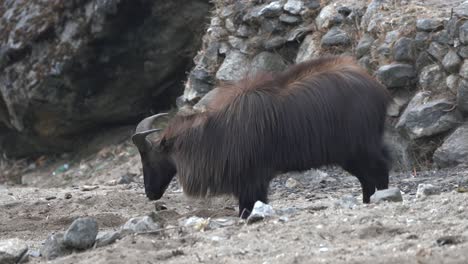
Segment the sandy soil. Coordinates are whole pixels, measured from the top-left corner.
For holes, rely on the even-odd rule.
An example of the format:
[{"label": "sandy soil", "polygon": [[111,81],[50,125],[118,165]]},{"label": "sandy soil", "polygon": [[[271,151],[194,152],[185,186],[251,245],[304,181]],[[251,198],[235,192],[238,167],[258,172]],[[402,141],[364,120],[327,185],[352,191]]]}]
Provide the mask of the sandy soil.
[{"label": "sandy soil", "polygon": [[[150,202],[144,196],[139,158],[129,141],[125,140],[100,150],[97,154],[80,158],[58,159],[47,162],[22,175],[22,180],[29,185],[0,186],[0,235],[1,239],[18,238],[28,241],[31,250],[39,250],[48,235],[66,230],[75,218],[86,216],[94,217],[98,222],[100,230],[116,230],[131,217],[148,215],[154,212],[163,228],[158,233],[127,236],[113,244],[100,248],[80,252],[48,262],[42,258],[29,258],[31,263],[233,263],[468,263],[468,194],[456,191],[461,187],[468,186],[468,168],[462,167],[446,170],[411,173],[392,173],[391,186],[400,188],[403,193],[404,202],[362,205],[358,180],[338,168],[281,175],[271,183],[270,203],[279,213],[275,216],[249,225],[237,218],[237,202],[230,197],[201,200],[188,199],[181,191],[175,179],[163,199],[157,202]],[[201,230],[183,224],[191,216],[205,217],[215,221],[228,221],[225,226],[209,226]],[[417,199],[415,193],[419,183],[430,183],[440,188],[441,194]],[[354,196],[357,201],[347,207],[348,196]],[[167,206],[167,210],[156,211],[155,204]],[[87,185],[99,187],[89,191],[82,190]],[[61,166],[69,161],[69,168],[65,171]]]}]

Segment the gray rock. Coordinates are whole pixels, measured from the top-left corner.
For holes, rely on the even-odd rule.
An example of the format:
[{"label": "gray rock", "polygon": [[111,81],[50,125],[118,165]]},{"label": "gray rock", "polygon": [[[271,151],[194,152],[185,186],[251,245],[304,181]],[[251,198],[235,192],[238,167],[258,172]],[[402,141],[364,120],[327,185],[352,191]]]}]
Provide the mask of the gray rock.
[{"label": "gray rock", "polygon": [[429,19],[426,18],[422,19],[418,19],[416,22],[416,26],[417,30],[424,31],[429,31],[427,32],[435,31],[443,29],[443,24],[441,20],[433,19]]},{"label": "gray rock", "polygon": [[463,58],[466,59],[468,59],[468,46],[461,46],[458,51],[457,53]]},{"label": "gray rock", "polygon": [[[410,139],[415,139],[427,136],[435,135],[449,130],[457,126],[461,122],[462,118],[459,112],[453,110],[453,103],[445,99],[430,100],[430,92],[418,92],[410,102],[397,123],[396,128],[407,134]],[[446,111],[451,109],[452,111]]]},{"label": "gray rock", "polygon": [[440,168],[456,166],[460,164],[468,164],[468,141],[466,140],[468,137],[468,123],[466,123],[455,130],[434,153],[433,160]]},{"label": "gray rock", "polygon": [[462,21],[458,18],[454,16],[448,20],[446,26],[447,32],[450,38],[453,39],[459,36],[459,28],[463,21]]},{"label": "gray rock", "polygon": [[371,47],[375,40],[370,34],[365,33],[361,39],[359,41],[356,48],[356,52],[357,58],[360,58],[365,55],[369,52]]},{"label": "gray rock", "polygon": [[374,22],[374,24],[377,24],[376,20],[379,20],[375,18],[382,15],[379,12],[380,8],[383,6],[386,1],[387,0],[372,0],[367,7],[365,14],[362,16],[361,23],[361,28],[365,29],[368,32],[372,31],[373,26],[371,26],[372,22]]},{"label": "gray rock", "polygon": [[321,0],[304,0],[303,3],[304,1],[304,6],[309,9],[313,10],[317,9],[321,6],[320,1]]},{"label": "gray rock", "polygon": [[348,45],[352,42],[346,31],[343,30],[338,27],[333,27],[322,37],[321,44],[323,46],[335,46]]},{"label": "gray rock", "polygon": [[448,48],[444,45],[440,44],[436,42],[431,42],[428,49],[427,50],[428,53],[435,58],[441,63],[444,57],[447,53],[448,52]]},{"label": "gray rock", "polygon": [[260,72],[278,72],[283,70],[286,68],[286,64],[283,59],[279,54],[264,51],[255,56],[252,60],[251,67],[249,72],[254,75]]},{"label": "gray rock", "polygon": [[275,36],[269,39],[264,42],[263,46],[266,50],[270,50],[278,48],[283,46],[287,41],[285,37],[281,36]]},{"label": "gray rock", "polygon": [[417,188],[416,197],[419,198],[423,198],[427,196],[433,195],[437,195],[441,193],[441,192],[440,188],[435,186],[431,184],[419,184]]},{"label": "gray rock", "polygon": [[320,55],[320,40],[318,33],[310,34],[306,36],[300,46],[296,56],[295,62],[297,63],[305,61],[313,58]]},{"label": "gray rock", "polygon": [[251,224],[260,220],[271,217],[275,215],[275,212],[270,204],[266,204],[260,201],[256,201],[253,208],[251,213],[247,219],[247,223]]},{"label": "gray rock", "polygon": [[280,21],[286,23],[286,24],[290,24],[292,25],[300,23],[302,20],[303,19],[299,16],[292,15],[288,14],[281,14],[279,18]]},{"label": "gray rock", "polygon": [[468,80],[466,79],[461,79],[459,82],[457,92],[457,103],[458,109],[464,113],[464,114],[468,114]]},{"label": "gray rock", "polygon": [[107,232],[99,232],[96,238],[96,247],[101,247],[109,245],[113,243],[117,240],[121,238],[121,236],[120,232],[116,231],[111,231]]},{"label": "gray rock", "polygon": [[250,62],[248,57],[240,52],[232,51],[226,57],[222,64],[219,68],[216,74],[216,78],[219,80],[228,81],[238,80],[246,76],[249,68]]},{"label": "gray rock", "polygon": [[441,44],[449,45],[453,45],[453,40],[449,35],[449,34],[447,30],[442,30],[434,34],[433,38],[434,40],[435,41]]},{"label": "gray rock", "polygon": [[227,18],[225,21],[225,28],[231,33],[233,33],[237,31],[236,25],[235,24],[231,18]]},{"label": "gray rock", "polygon": [[298,181],[293,178],[288,178],[285,183],[285,187],[291,189],[298,188],[296,187],[300,186],[300,183]]},{"label": "gray rock", "polygon": [[377,70],[376,75],[377,77],[386,87],[391,88],[403,87],[411,84],[416,76],[415,70],[413,66],[409,64],[396,63],[382,66]]},{"label": "gray rock", "polygon": [[338,201],[334,204],[337,206],[348,209],[352,209],[357,206],[358,202],[358,201],[354,196],[350,195],[345,195],[347,196],[344,196]]},{"label": "gray rock", "polygon": [[279,16],[282,12],[283,4],[279,1],[274,1],[261,8],[259,14],[264,17],[274,17]]},{"label": "gray rock", "polygon": [[457,73],[459,69],[462,62],[461,58],[458,55],[455,51],[451,50],[445,55],[445,56],[442,61],[442,64],[447,71],[451,73]]},{"label": "gray rock", "polygon": [[376,191],[370,198],[372,204],[373,203],[378,203],[386,201],[389,202],[402,202],[403,200],[401,192],[398,188],[388,188],[390,189]]},{"label": "gray rock", "polygon": [[367,70],[370,75],[371,73],[372,75],[373,71],[371,67],[371,60],[370,56],[366,56],[368,55],[362,57],[358,60],[358,64],[362,67]]},{"label": "gray rock", "polygon": [[457,94],[458,86],[459,88],[460,77],[456,74],[452,74],[448,76],[446,80],[446,84],[447,86],[453,94]]},{"label": "gray rock", "polygon": [[446,87],[446,75],[443,69],[437,64],[432,64],[423,68],[420,73],[419,78],[419,85],[422,90],[439,91],[445,91]]},{"label": "gray rock", "polygon": [[70,247],[78,249],[86,249],[92,247],[95,241],[98,231],[98,225],[95,219],[87,217],[82,217],[84,218],[79,218],[73,221],[73,222],[70,226],[66,231],[63,238],[64,244]]},{"label": "gray rock", "polygon": [[460,42],[466,45],[468,45],[468,21],[466,21],[459,29],[459,36]]},{"label": "gray rock", "polygon": [[397,117],[399,116],[401,111],[406,104],[410,101],[411,97],[410,93],[408,91],[404,90],[398,90],[393,96],[390,105],[388,106],[387,115],[388,115],[392,117]]},{"label": "gray rock", "polygon": [[457,6],[455,6],[453,10],[455,15],[461,18],[465,17],[464,18],[468,17],[468,1],[466,1],[461,4]]},{"label": "gray rock", "polygon": [[243,24],[238,28],[238,29],[236,33],[237,36],[244,37],[249,37],[255,35],[255,30],[250,27],[249,25]]},{"label": "gray rock", "polygon": [[413,40],[409,38],[405,37],[402,37],[395,42],[393,49],[393,56],[396,61],[405,62],[405,61],[409,61],[409,62],[413,61],[415,56],[414,51],[414,47]]},{"label": "gray rock", "polygon": [[337,9],[338,13],[345,17],[349,16],[352,12],[353,10],[351,8],[344,6],[342,6]]},{"label": "gray rock", "polygon": [[284,6],[283,9],[288,12],[295,15],[300,14],[300,13],[303,8],[303,1],[299,0],[288,0]]},{"label": "gray rock", "polygon": [[157,230],[161,229],[161,225],[153,221],[153,219],[149,216],[144,216],[142,217],[136,217],[132,218],[125,223],[121,228],[122,231],[127,231],[135,233],[140,233],[153,232]]},{"label": "gray rock", "polygon": [[207,109],[208,104],[210,103],[212,99],[216,94],[219,90],[219,88],[214,88],[214,89],[210,91],[199,100],[193,107],[194,110],[200,112],[205,112]]},{"label": "gray rock", "polygon": [[327,29],[332,26],[331,20],[336,14],[336,10],[334,5],[330,4],[322,8],[319,14],[315,19],[315,23],[318,29],[321,30]]},{"label": "gray rock", "polygon": [[265,34],[267,35],[276,34],[276,33],[280,34],[284,33],[285,29],[284,24],[283,26],[279,19],[263,19],[260,23],[259,35],[260,34]]},{"label": "gray rock", "polygon": [[67,255],[72,253],[72,249],[68,247],[64,244],[64,238],[63,240],[64,235],[61,233],[58,234],[50,235],[46,240],[43,245],[40,251],[42,256],[49,260],[52,260],[59,257]]},{"label": "gray rock", "polygon": [[468,79],[468,59],[465,59],[463,62],[463,63],[460,68],[459,75],[464,78],[467,79]]},{"label": "gray rock", "polygon": [[415,63],[417,73],[418,71],[419,73],[422,69],[423,68],[429,65],[437,62],[437,60],[433,58],[425,51],[421,51],[418,56]]},{"label": "gray rock", "polygon": [[14,239],[0,240],[0,263],[5,264],[15,264],[20,262],[20,261],[27,252],[28,250],[28,246],[25,241],[16,238],[12,238]]},{"label": "gray rock", "polygon": [[422,50],[423,49],[427,49],[428,45],[429,45],[429,41],[431,34],[427,32],[417,32],[414,38],[414,42],[413,42],[416,49]]}]

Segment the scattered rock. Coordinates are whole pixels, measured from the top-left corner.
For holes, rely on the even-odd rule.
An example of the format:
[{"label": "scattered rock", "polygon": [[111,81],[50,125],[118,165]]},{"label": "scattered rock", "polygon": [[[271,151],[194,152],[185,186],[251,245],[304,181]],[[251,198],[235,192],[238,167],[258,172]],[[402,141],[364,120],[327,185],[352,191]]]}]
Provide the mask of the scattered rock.
[{"label": "scattered rock", "polygon": [[390,155],[393,161],[391,169],[394,171],[409,171],[413,168],[413,164],[412,153],[410,146],[410,141],[404,137],[392,126],[386,129],[384,136],[384,141],[388,147]]},{"label": "scattered rock", "polygon": [[122,231],[128,231],[136,233],[140,233],[153,232],[158,230],[162,228],[161,227],[157,222],[156,224],[150,216],[144,216],[142,217],[136,217],[132,218],[125,223],[121,228]]},{"label": "scattered rock", "polygon": [[269,17],[274,17],[279,16],[282,12],[282,10],[283,6],[280,1],[274,1],[261,8],[259,14],[260,16]]},{"label": "scattered rock", "polygon": [[286,38],[285,38],[282,36],[275,36],[271,38],[264,42],[263,46],[266,50],[270,50],[281,47],[282,46],[287,42]]},{"label": "scattered rock", "polygon": [[371,47],[375,40],[371,35],[366,33],[363,36],[358,43],[356,49],[356,55],[359,59],[360,58],[368,53]]},{"label": "scattered rock", "polygon": [[219,68],[216,74],[216,79],[224,81],[231,81],[238,80],[246,76],[249,68],[250,62],[247,56],[237,51],[232,51],[227,55],[222,64]]},{"label": "scattered rock", "polygon": [[436,42],[431,42],[428,49],[427,50],[428,53],[440,62],[442,62],[443,59],[447,53],[448,52],[448,48],[444,45],[440,44]]},{"label": "scattered rock", "polygon": [[84,185],[80,187],[80,190],[83,191],[91,191],[99,188],[100,187],[96,185],[94,186],[88,185]]},{"label": "scattered rock", "polygon": [[466,79],[461,79],[458,84],[457,95],[457,103],[458,109],[464,113],[464,114],[468,114],[468,80]]},{"label": "scattered rock", "polygon": [[346,31],[343,30],[338,27],[333,27],[322,37],[321,44],[323,46],[330,46],[347,45],[351,43],[351,40]]},{"label": "scattered rock", "polygon": [[1,240],[0,243],[0,263],[5,264],[15,264],[20,262],[20,261],[27,252],[28,250],[28,246],[25,241],[20,240],[20,239],[15,238],[13,239]]},{"label": "scattered rock", "polygon": [[410,93],[404,90],[399,90],[394,94],[391,102],[389,106],[387,111],[387,115],[394,117],[398,117],[399,116],[401,111],[406,104],[410,101],[411,97]]},{"label": "scattered rock", "polygon": [[121,236],[120,232],[116,231],[110,231],[108,232],[99,232],[97,235],[95,243],[95,247],[101,247],[106,246],[113,243],[117,240],[121,238]]},{"label": "scattered rock", "polygon": [[79,218],[75,220],[67,230],[64,235],[63,239],[65,245],[78,249],[86,249],[92,247],[95,241],[98,231],[98,225],[95,219],[88,217],[82,217],[84,218]]},{"label": "scattered rock", "polygon": [[275,213],[271,205],[266,204],[260,201],[257,201],[254,205],[254,207],[252,211],[247,220],[248,225],[249,224],[271,217],[275,215]]},{"label": "scattered rock", "polygon": [[447,71],[451,73],[457,73],[459,69],[462,62],[461,58],[458,55],[455,51],[451,50],[443,57],[442,64]]},{"label": "scattered rock", "polygon": [[409,61],[410,62],[414,60],[414,49],[413,40],[409,38],[405,37],[402,37],[395,42],[393,49],[393,56],[396,61],[405,62],[405,61]]},{"label": "scattered rock", "polygon": [[427,32],[435,31],[443,29],[443,24],[441,20],[432,19],[428,19],[424,18],[425,19],[418,19],[416,22],[416,26],[417,30],[424,31],[429,31]]},{"label": "scattered rock", "polygon": [[183,225],[183,226],[188,227],[192,227],[196,230],[199,231],[203,231],[209,227],[210,219],[207,219],[202,217],[192,216],[193,217],[188,218]]},{"label": "scattered rock", "polygon": [[466,59],[468,59],[468,46],[461,46],[458,51],[457,53],[463,58]]},{"label": "scattered rock", "polygon": [[304,6],[309,9],[313,10],[317,9],[321,6],[320,1],[321,0],[306,0],[308,1],[304,1]]},{"label": "scattered rock", "polygon": [[298,181],[293,178],[288,178],[285,183],[285,187],[291,189],[298,188],[296,187],[300,186],[300,183]]},{"label": "scattered rock", "polygon": [[457,6],[455,6],[453,10],[455,15],[459,17],[459,18],[468,17],[468,1],[464,1],[464,2]]},{"label": "scattered rock", "polygon": [[252,60],[250,71],[251,72],[249,73],[254,75],[260,72],[279,72],[285,69],[286,68],[286,64],[283,59],[279,54],[264,51],[255,56]]},{"label": "scattered rock", "polygon": [[358,202],[358,201],[354,196],[350,195],[345,195],[347,196],[343,196],[340,200],[336,202],[336,205],[341,207],[344,208],[348,209],[352,209],[357,206]]},{"label": "scattered rock", "polygon": [[121,176],[117,183],[120,184],[129,184],[133,182],[134,182],[134,176],[132,176],[128,174],[125,174]]},{"label": "scattered rock", "polygon": [[468,124],[464,124],[455,130],[450,136],[446,138],[443,144],[434,152],[433,159],[438,166],[442,168],[455,166],[459,164],[468,164],[468,143],[466,139],[468,138]]},{"label": "scattered rock", "polygon": [[437,64],[432,64],[423,68],[420,73],[419,80],[419,85],[422,90],[436,91],[445,92],[446,86],[446,77],[445,73],[442,68]]},{"label": "scattered rock", "polygon": [[319,55],[320,49],[320,39],[317,34],[308,34],[304,39],[299,49],[296,57],[295,62],[298,63],[311,59]]},{"label": "scattered rock", "polygon": [[284,23],[289,24],[297,24],[302,21],[302,18],[299,16],[292,15],[286,14],[282,14],[281,16],[280,14],[279,20]]},{"label": "scattered rock", "polygon": [[446,80],[446,84],[447,86],[453,94],[457,94],[457,90],[460,82],[460,77],[456,74],[452,74],[448,76]]},{"label": "scattered rock", "polygon": [[322,8],[318,16],[315,18],[315,22],[317,26],[318,30],[322,30],[327,29],[332,26],[331,20],[335,14],[336,12],[335,5],[334,7],[333,3]]},{"label": "scattered rock", "polygon": [[376,17],[380,16],[382,14],[379,14],[380,9],[385,2],[385,0],[372,0],[367,7],[366,11],[363,16],[361,20],[361,28],[365,29],[369,32],[371,32],[373,27],[371,22],[374,22],[374,24],[377,24],[378,19]]},{"label": "scattered rock", "polygon": [[249,26],[245,24],[242,24],[238,29],[236,32],[236,35],[242,37],[249,37],[254,35],[255,33],[255,31]]},{"label": "scattered rock", "polygon": [[303,8],[303,1],[299,0],[288,0],[284,6],[283,9],[288,12],[295,15],[299,14]]},{"label": "scattered rock", "polygon": [[460,42],[466,45],[468,45],[468,21],[466,21],[459,29],[459,36]]},{"label": "scattered rock", "polygon": [[390,189],[376,191],[371,197],[371,203],[379,203],[384,201],[393,202],[402,202],[403,200],[401,192],[398,188],[388,188]]},{"label": "scattered rock", "polygon": [[464,78],[467,79],[468,79],[468,59],[465,59],[461,67],[460,68],[459,75]]},{"label": "scattered rock", "polygon": [[376,75],[379,80],[388,88],[392,88],[403,87],[409,85],[413,82],[414,77],[416,77],[416,73],[414,68],[412,65],[408,64],[394,63],[396,64],[391,64],[382,66],[377,70]]},{"label": "scattered rock", "polygon": [[260,34],[267,35],[271,35],[276,34],[281,35],[285,32],[283,32],[285,29],[283,24],[277,19],[263,19],[260,23],[259,35]]},{"label": "scattered rock", "polygon": [[440,194],[440,188],[437,187],[431,184],[419,184],[417,188],[416,197],[419,198],[423,198],[427,196]]},{"label": "scattered rock", "polygon": [[462,118],[458,111],[453,111],[453,103],[445,99],[430,100],[429,98],[430,92],[418,92],[409,103],[407,107],[401,116],[396,126],[396,128],[403,131],[408,135],[410,139],[415,139],[427,136],[435,135],[449,130],[457,126],[460,121],[461,123]]},{"label": "scattered rock", "polygon": [[352,12],[352,10],[348,7],[344,6],[340,6],[342,7],[339,7],[337,11],[338,11],[338,13],[345,17],[349,16]]},{"label": "scattered rock", "polygon": [[71,199],[72,198],[72,194],[70,193],[65,193],[64,198],[67,199]]},{"label": "scattered rock", "polygon": [[61,233],[57,233],[59,234],[54,234],[49,236],[44,243],[40,251],[42,256],[49,260],[52,260],[58,257],[64,256],[72,253],[72,249],[67,247],[64,243],[64,235]]},{"label": "scattered rock", "polygon": [[438,246],[451,245],[455,245],[464,242],[464,241],[463,237],[459,236],[452,236],[448,235],[450,236],[444,236],[437,239],[436,242]]},{"label": "scattered rock", "polygon": [[53,200],[57,198],[56,196],[48,196],[44,199],[48,201],[50,200]]}]

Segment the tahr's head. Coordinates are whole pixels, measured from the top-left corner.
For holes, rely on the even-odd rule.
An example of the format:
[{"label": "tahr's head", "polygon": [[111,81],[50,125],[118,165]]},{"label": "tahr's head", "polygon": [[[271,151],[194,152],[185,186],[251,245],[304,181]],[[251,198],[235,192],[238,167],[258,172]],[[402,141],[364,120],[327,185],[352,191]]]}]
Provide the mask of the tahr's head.
[{"label": "tahr's head", "polygon": [[161,198],[172,179],[176,173],[176,168],[170,157],[170,149],[165,140],[160,138],[154,141],[151,141],[147,138],[149,134],[160,132],[163,129],[151,129],[152,125],[157,119],[169,115],[166,113],[161,113],[146,118],[139,123],[133,136],[132,137],[132,141],[138,149],[140,154],[143,169],[145,192],[147,197],[151,200],[157,200]]}]

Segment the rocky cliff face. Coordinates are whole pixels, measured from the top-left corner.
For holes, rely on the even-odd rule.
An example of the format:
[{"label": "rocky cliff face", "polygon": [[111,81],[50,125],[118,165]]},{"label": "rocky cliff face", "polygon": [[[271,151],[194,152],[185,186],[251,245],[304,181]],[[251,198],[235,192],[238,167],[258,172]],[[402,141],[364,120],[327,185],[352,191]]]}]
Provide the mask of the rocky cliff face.
[{"label": "rocky cliff face", "polygon": [[181,109],[203,110],[203,105],[218,81],[239,79],[246,74],[261,70],[275,71],[284,69],[287,64],[300,62],[320,55],[333,54],[353,54],[362,65],[390,90],[395,97],[388,113],[388,141],[395,159],[395,169],[410,169],[431,164],[433,160],[441,167],[468,163],[468,135],[465,127],[457,128],[467,120],[468,108],[468,1],[449,0],[455,7],[451,14],[450,3],[434,9],[435,0],[430,2],[377,0],[368,1],[336,0],[329,1],[309,0],[229,1],[219,1],[204,39],[203,48],[195,59],[196,64],[189,75],[184,94],[177,100]]},{"label": "rocky cliff face", "polygon": [[185,74],[192,64],[192,59],[200,45],[205,23],[210,7],[207,0],[184,1],[116,0],[31,1],[21,0],[4,0],[0,5],[0,106],[0,150],[14,156],[73,149],[73,143],[78,143],[76,136],[86,134],[94,129],[135,120],[151,110],[156,111],[170,106],[183,89],[182,85]]}]

